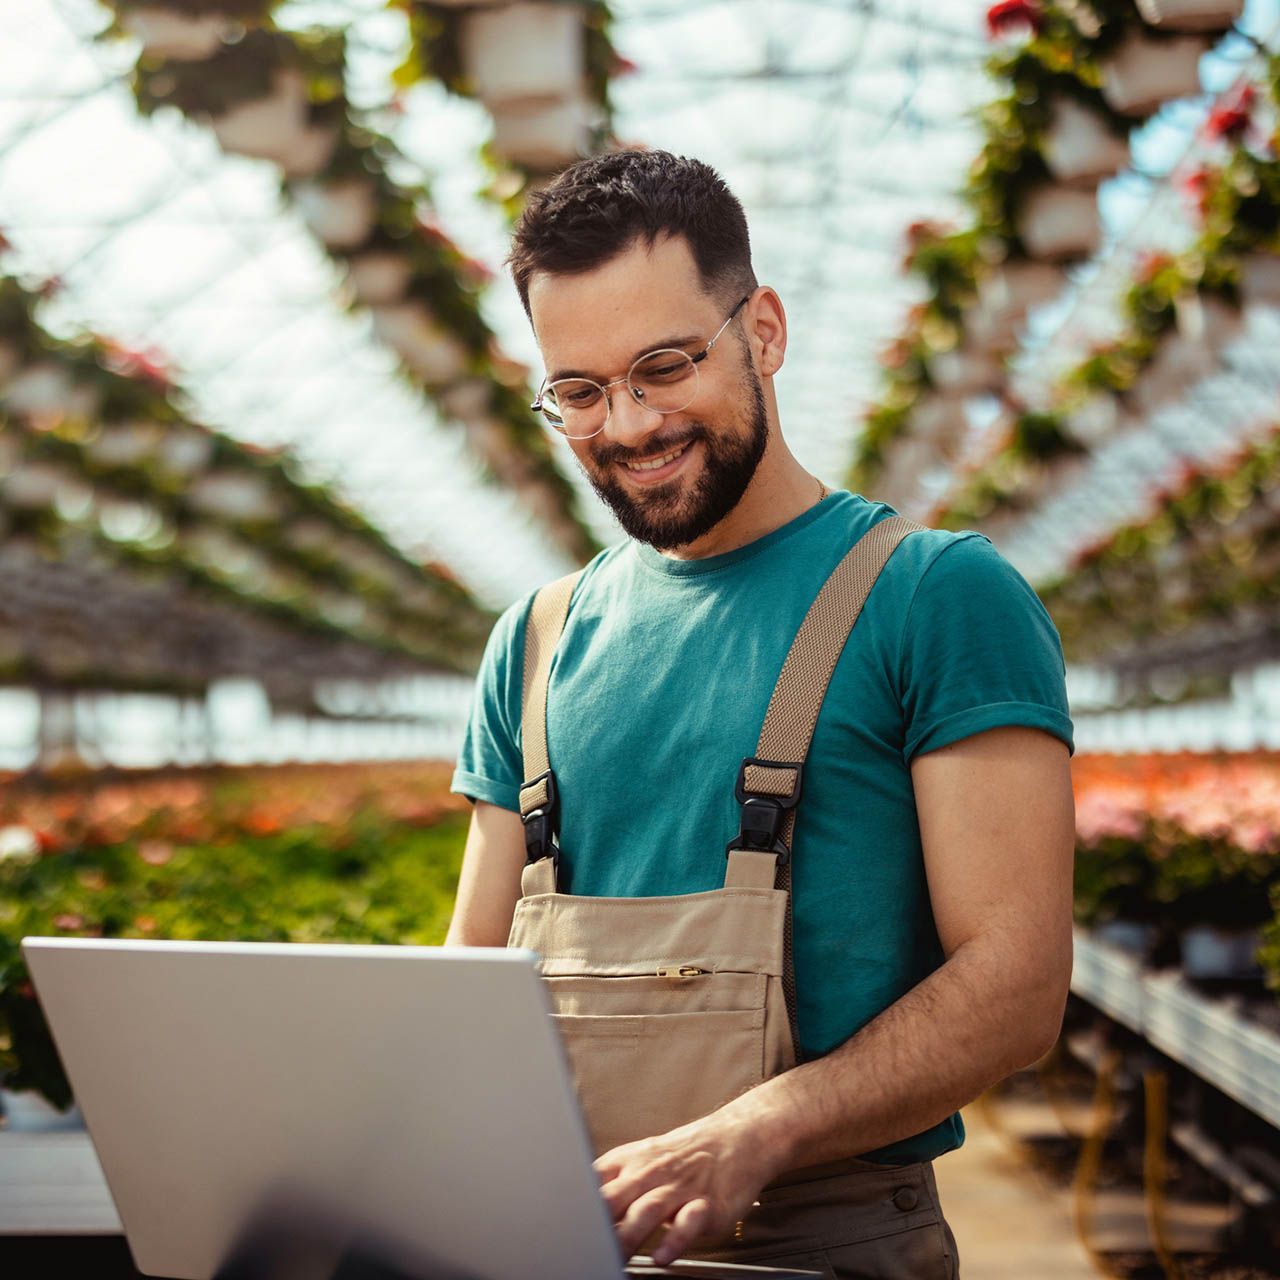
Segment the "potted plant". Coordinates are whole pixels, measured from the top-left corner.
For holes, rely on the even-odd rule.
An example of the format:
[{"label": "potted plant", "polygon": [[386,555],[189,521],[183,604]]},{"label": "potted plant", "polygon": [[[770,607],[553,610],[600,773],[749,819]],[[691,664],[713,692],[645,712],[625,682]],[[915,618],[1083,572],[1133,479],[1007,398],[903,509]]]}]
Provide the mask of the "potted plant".
[{"label": "potted plant", "polygon": [[929,359],[929,376],[935,388],[951,397],[963,397],[997,389],[1005,383],[1006,377],[1003,361],[990,351],[971,341],[967,340],[948,351],[938,352]]},{"label": "potted plant", "polygon": [[580,93],[562,100],[539,104],[501,103],[492,108],[494,130],[490,146],[496,155],[506,161],[537,173],[553,172],[585,154],[590,136],[594,111],[591,103]]},{"label": "potted plant", "polygon": [[1280,253],[1255,252],[1244,255],[1240,260],[1240,292],[1243,305],[1250,308],[1280,308]]},{"label": "potted plant", "polygon": [[413,274],[413,262],[406,251],[387,248],[383,249],[371,249],[352,255],[346,259],[347,272],[357,300],[368,307],[386,306],[403,298]]},{"label": "potted plant", "polygon": [[468,371],[469,355],[465,346],[437,322],[425,304],[413,298],[399,303],[371,308],[374,328],[379,339],[395,349],[414,373],[430,386],[445,385],[464,375]]},{"label": "potted plant", "polygon": [[1136,0],[1137,7],[1144,21],[1153,26],[1175,31],[1194,32],[1223,32],[1230,28],[1243,12],[1245,0]]},{"label": "potted plant", "polygon": [[1096,198],[1092,190],[1082,190],[1057,184],[1045,184],[1029,192],[1024,199],[1018,218],[1018,235],[1030,256],[1053,262],[1066,262],[1088,256],[1097,250],[1101,237],[1101,225]]},{"label": "potted plant", "polygon": [[157,5],[122,8],[119,17],[120,28],[140,41],[144,54],[150,57],[180,61],[203,61],[212,56],[220,47],[230,24],[227,15],[219,12],[187,13]]},{"label": "potted plant", "polygon": [[1129,163],[1128,137],[1112,128],[1104,117],[1068,96],[1062,94],[1053,104],[1050,122],[1041,140],[1041,150],[1050,172],[1059,182],[1094,187],[1104,178],[1114,175]]},{"label": "potted plant", "polygon": [[311,231],[329,248],[338,249],[354,248],[363,244],[373,228],[377,215],[374,186],[371,181],[357,177],[347,177],[334,180],[317,180],[295,183],[293,187],[294,198],[301,214]]},{"label": "potted plant", "polygon": [[550,101],[578,93],[583,88],[586,72],[583,9],[572,3],[529,2],[464,12],[458,35],[462,68],[471,91],[488,106],[519,101]]},{"label": "potted plant", "polygon": [[1129,33],[1099,64],[1102,94],[1109,105],[1122,115],[1147,116],[1169,99],[1195,95],[1200,92],[1199,60],[1209,47],[1209,42],[1199,35],[1183,35],[1157,37],[1145,35],[1135,30]]}]

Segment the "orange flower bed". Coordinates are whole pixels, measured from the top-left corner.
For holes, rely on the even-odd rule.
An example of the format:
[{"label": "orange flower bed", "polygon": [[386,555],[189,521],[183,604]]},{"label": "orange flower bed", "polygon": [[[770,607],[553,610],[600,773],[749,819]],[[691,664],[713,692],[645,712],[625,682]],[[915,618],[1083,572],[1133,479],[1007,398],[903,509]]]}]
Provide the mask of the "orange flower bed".
[{"label": "orange flower bed", "polygon": [[160,857],[165,843],[206,844],[242,836],[263,836],[303,826],[338,827],[363,808],[372,808],[393,822],[429,827],[447,813],[467,810],[469,801],[447,791],[452,766],[444,762],[380,761],[356,763],[197,768],[142,772],[133,777],[124,771],[88,772],[41,780],[29,775],[0,774],[0,831],[28,831],[41,853],[116,845],[132,840],[150,841],[143,856]]}]

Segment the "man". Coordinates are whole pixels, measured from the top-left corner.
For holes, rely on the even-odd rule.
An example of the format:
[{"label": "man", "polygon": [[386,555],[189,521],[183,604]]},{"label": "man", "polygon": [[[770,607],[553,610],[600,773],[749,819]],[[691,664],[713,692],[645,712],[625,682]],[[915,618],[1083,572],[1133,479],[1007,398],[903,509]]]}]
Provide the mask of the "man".
[{"label": "man", "polygon": [[[602,1152],[595,1164],[625,1252],[652,1238],[658,1262],[697,1252],[695,1241],[749,1262],[807,1259],[833,1276],[955,1276],[955,1242],[936,1207],[930,1161],[964,1141],[958,1109],[996,1081],[1042,1057],[1058,1037],[1069,981],[1074,814],[1068,757],[1074,751],[1058,632],[1031,588],[981,533],[915,529],[888,557],[840,654],[815,726],[794,826],[791,880],[799,1065],[771,1076],[703,1116]],[[547,367],[539,402],[629,537],[593,559],[575,586],[553,664],[545,723],[560,800],[559,889],[608,901],[704,893],[719,886],[738,815],[732,783],[754,746],[774,683],[806,611],[838,562],[892,508],[822,484],[793,457],[782,435],[774,386],[786,352],[786,316],[777,293],[755,282],[742,206],[706,164],[658,151],[627,151],[581,161],[532,198],[516,230],[511,267]],[[453,786],[475,801],[449,943],[504,946],[522,895],[522,660],[532,593],[505,611],[490,637]],[[788,1176],[843,1160],[848,1178],[788,1185]],[[792,1209],[804,1187],[813,1188],[804,1219]],[[692,399],[665,388],[680,377]]]}]

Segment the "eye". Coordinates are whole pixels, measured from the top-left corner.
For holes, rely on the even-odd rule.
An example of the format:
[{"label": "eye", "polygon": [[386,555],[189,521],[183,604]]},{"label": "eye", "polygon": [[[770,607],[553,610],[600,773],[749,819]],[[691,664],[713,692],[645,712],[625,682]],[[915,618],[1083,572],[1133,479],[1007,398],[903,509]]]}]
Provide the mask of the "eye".
[{"label": "eye", "polygon": [[688,374],[693,367],[692,360],[684,353],[663,351],[647,357],[637,365],[634,376],[655,382],[670,382],[677,381]]}]

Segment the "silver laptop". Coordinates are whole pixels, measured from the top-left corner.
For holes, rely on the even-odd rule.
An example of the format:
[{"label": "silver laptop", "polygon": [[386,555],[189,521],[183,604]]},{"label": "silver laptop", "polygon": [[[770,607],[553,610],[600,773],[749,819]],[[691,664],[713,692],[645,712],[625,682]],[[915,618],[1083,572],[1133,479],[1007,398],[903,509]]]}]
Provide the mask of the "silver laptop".
[{"label": "silver laptop", "polygon": [[139,1271],[186,1280],[212,1280],[270,1205],[327,1206],[399,1257],[431,1260],[431,1273],[480,1280],[621,1280],[625,1276],[816,1277],[822,1273],[684,1261],[662,1268],[639,1256],[623,1261],[593,1167],[587,1132],[533,952],[520,949],[43,938],[29,937],[21,945]]}]

